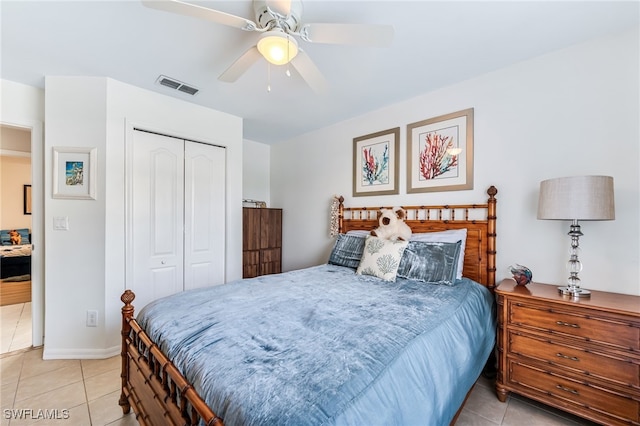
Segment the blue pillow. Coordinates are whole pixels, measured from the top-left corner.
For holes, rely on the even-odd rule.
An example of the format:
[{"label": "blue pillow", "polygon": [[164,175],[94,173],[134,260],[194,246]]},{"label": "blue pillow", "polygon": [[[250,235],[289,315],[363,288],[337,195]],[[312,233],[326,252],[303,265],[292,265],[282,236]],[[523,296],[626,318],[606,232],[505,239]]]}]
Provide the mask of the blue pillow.
[{"label": "blue pillow", "polygon": [[330,255],[328,263],[330,264],[348,267],[355,269],[359,266],[363,253],[365,242],[365,238],[361,236],[342,234],[338,234],[337,239]]},{"label": "blue pillow", "polygon": [[[30,238],[29,229],[25,228],[20,229],[16,229],[21,236],[21,244],[30,244]],[[10,230],[0,230],[0,245],[12,245],[10,240],[10,236],[9,234]]]},{"label": "blue pillow", "polygon": [[456,278],[458,261],[461,245],[461,240],[455,243],[410,241],[404,252],[399,266],[397,276],[404,278],[421,281],[432,284],[454,285]]}]

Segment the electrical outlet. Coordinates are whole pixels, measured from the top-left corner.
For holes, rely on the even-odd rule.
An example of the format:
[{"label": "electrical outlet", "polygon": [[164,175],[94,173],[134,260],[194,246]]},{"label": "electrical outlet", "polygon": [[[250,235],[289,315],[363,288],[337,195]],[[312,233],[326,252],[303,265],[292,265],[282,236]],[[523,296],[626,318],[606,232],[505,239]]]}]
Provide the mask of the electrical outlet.
[{"label": "electrical outlet", "polygon": [[86,323],[87,327],[97,327],[98,316],[98,312],[95,310],[88,310],[87,313]]}]

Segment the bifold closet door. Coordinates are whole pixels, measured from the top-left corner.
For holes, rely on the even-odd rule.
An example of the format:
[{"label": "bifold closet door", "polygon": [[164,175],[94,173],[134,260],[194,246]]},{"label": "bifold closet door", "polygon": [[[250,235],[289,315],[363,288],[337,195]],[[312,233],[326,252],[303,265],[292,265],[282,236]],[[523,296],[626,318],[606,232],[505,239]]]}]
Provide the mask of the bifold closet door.
[{"label": "bifold closet door", "polygon": [[137,306],[141,307],[155,299],[188,289],[224,283],[225,273],[225,148],[188,141],[141,131],[134,131],[131,153],[130,177],[131,181],[130,242],[132,255],[127,257],[127,286],[136,293]]},{"label": "bifold closet door", "polygon": [[131,281],[128,285],[136,295],[137,306],[142,307],[151,301],[183,290],[184,247],[183,242],[184,204],[184,141],[173,138],[135,130],[132,143],[131,194],[131,231],[132,257],[127,268],[131,269]]},{"label": "bifold closet door", "polygon": [[185,208],[184,281],[184,288],[189,289],[224,283],[225,275],[225,201],[226,197],[225,192],[225,149],[220,147],[187,141],[185,145]]}]

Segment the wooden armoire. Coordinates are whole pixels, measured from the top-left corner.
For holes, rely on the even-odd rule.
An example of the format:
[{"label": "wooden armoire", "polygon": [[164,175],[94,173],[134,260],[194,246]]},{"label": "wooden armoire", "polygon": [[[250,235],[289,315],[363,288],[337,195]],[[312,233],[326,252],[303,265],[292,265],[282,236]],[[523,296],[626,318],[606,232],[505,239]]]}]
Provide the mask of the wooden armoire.
[{"label": "wooden armoire", "polygon": [[281,272],[282,237],[282,209],[264,208],[245,208],[243,210],[243,278],[251,278],[261,275],[272,274]]}]

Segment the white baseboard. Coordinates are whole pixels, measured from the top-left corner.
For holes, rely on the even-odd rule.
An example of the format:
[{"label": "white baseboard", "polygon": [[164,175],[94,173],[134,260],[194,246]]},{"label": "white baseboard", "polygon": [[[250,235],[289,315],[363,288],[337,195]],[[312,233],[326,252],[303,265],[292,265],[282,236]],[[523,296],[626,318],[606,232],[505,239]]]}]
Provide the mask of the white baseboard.
[{"label": "white baseboard", "polygon": [[105,349],[48,349],[45,344],[43,351],[43,360],[62,359],[104,359],[119,355],[121,351],[121,346],[117,346]]}]

